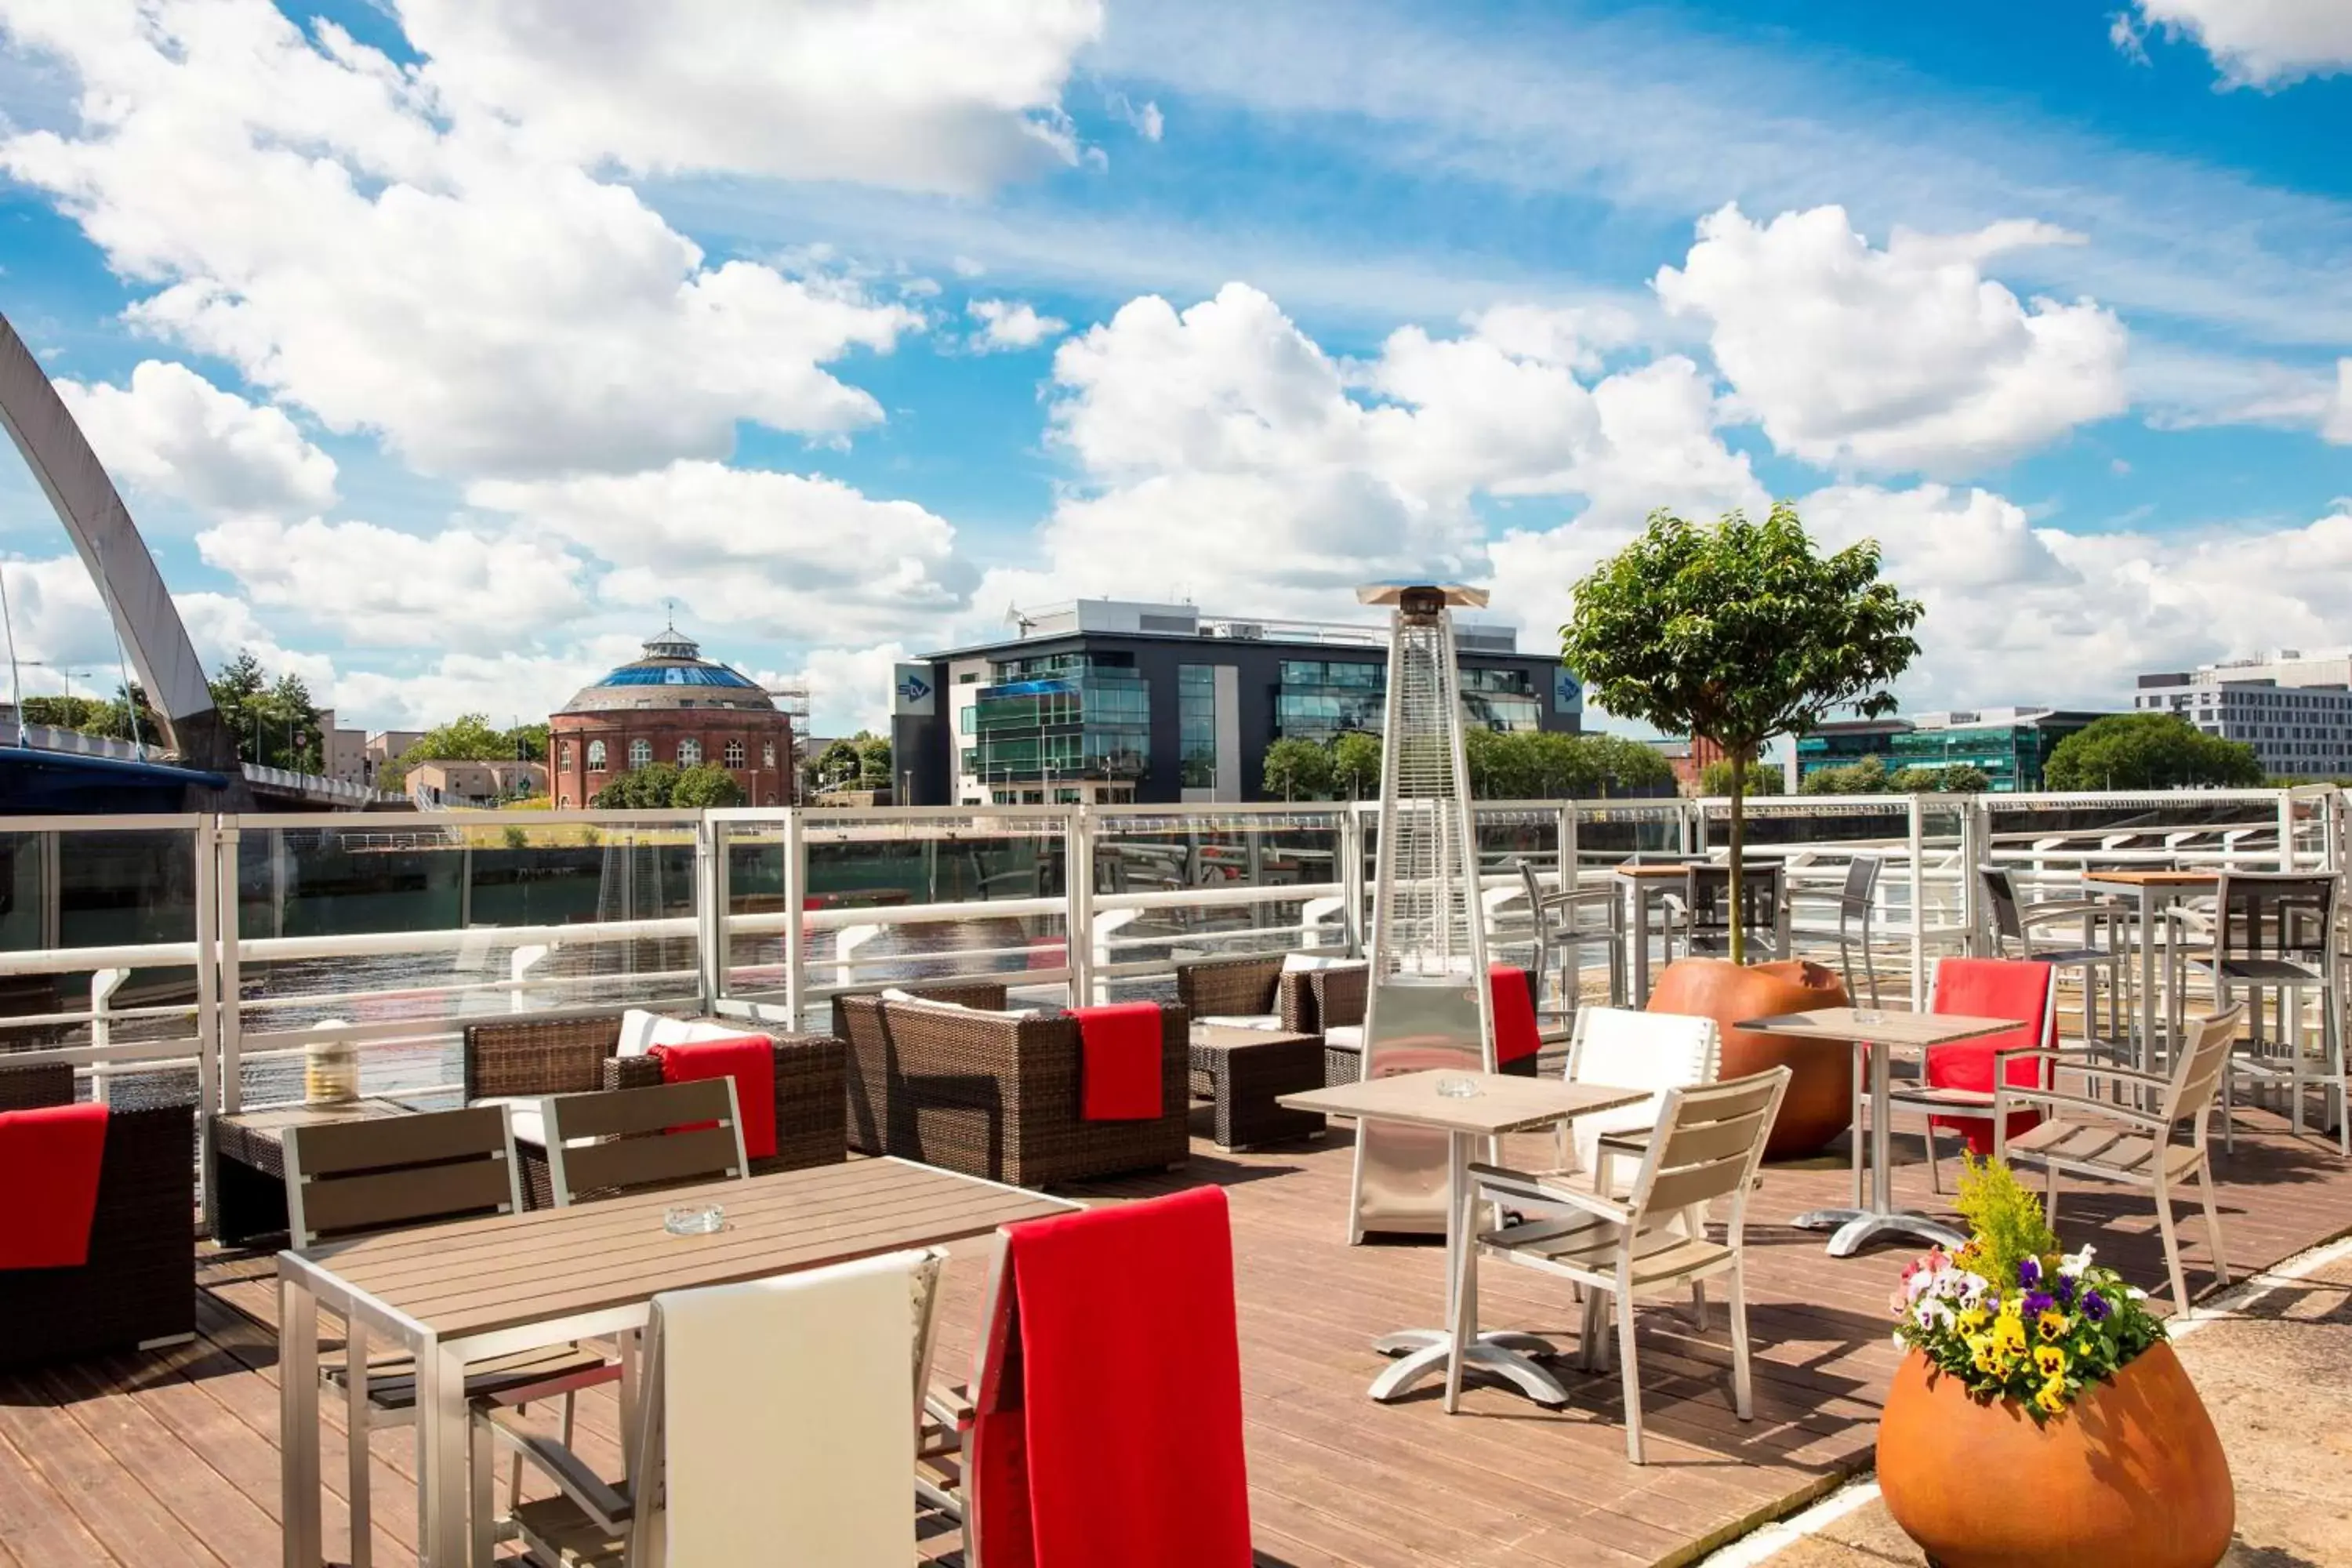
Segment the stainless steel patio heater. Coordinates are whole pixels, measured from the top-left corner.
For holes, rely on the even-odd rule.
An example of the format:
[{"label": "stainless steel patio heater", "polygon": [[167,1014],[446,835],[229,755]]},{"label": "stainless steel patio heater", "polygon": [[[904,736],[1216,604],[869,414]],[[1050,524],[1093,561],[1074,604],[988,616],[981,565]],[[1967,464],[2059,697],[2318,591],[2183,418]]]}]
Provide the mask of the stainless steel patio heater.
[{"label": "stainless steel patio heater", "polygon": [[[1451,608],[1486,605],[1486,592],[1457,585],[1381,585],[1359,590],[1359,602],[1392,607],[1370,950],[1370,982],[1361,1059],[1366,1079],[1437,1068],[1492,1072],[1496,1061]],[[1351,1242],[1369,1233],[1444,1233],[1448,1164],[1448,1135],[1387,1122],[1359,1124],[1351,1194]]]}]

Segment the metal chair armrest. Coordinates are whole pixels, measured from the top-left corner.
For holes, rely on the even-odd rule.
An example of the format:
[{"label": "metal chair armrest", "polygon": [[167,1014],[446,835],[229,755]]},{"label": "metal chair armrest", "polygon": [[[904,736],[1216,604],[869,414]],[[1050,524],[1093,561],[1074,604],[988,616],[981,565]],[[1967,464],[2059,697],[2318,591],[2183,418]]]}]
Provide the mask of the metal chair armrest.
[{"label": "metal chair armrest", "polygon": [[1468,1168],[1476,1187],[1478,1201],[1539,1203],[1579,1209],[1619,1226],[1629,1226],[1633,1218],[1629,1210],[1596,1194],[1563,1185],[1555,1185],[1535,1175],[1473,1162]]},{"label": "metal chair armrest", "polygon": [[625,1529],[634,1513],[634,1500],[604,1480],[566,1446],[553,1438],[518,1429],[488,1410],[476,1410],[477,1441],[493,1436],[499,1446],[530,1461],[568,1498],[590,1514],[601,1528],[616,1532]]}]

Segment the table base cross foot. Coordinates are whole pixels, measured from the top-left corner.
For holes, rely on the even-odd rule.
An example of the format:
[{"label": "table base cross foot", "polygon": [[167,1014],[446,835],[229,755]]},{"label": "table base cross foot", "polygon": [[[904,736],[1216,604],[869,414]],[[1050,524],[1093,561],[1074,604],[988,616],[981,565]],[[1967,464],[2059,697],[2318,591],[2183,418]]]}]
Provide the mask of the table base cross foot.
[{"label": "table base cross foot", "polygon": [[1811,1211],[1799,1215],[1790,1223],[1798,1229],[1834,1231],[1826,1249],[1830,1256],[1842,1258],[1853,1256],[1871,1242],[1884,1237],[1907,1236],[1929,1244],[1956,1250],[1967,1238],[1951,1227],[1923,1215],[1905,1212],[1884,1212],[1849,1207],[1835,1207]]},{"label": "table base cross foot", "polygon": [[[1509,1381],[1538,1405],[1557,1408],[1569,1404],[1570,1393],[1563,1384],[1529,1356],[1555,1353],[1553,1345],[1537,1335],[1511,1331],[1483,1332],[1461,1352],[1465,1371],[1484,1369]],[[1426,1375],[1445,1373],[1454,1346],[1454,1336],[1443,1330],[1405,1330],[1381,1337],[1372,1346],[1381,1354],[1402,1357],[1375,1378],[1369,1394],[1373,1400],[1386,1403],[1399,1398]]]}]

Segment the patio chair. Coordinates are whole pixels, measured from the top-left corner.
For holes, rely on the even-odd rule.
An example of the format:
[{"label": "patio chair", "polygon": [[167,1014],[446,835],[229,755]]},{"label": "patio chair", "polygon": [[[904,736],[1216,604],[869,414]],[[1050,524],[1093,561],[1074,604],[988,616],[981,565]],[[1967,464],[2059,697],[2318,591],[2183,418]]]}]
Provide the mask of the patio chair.
[{"label": "patio chair", "polygon": [[[77,1267],[0,1269],[0,1368],[67,1361],[106,1351],[154,1348],[192,1339],[195,1329],[195,1289],[190,1264],[194,1242],[194,1109],[183,1105],[110,1111],[85,1262]],[[75,1100],[74,1068],[64,1061],[0,1065],[0,1113],[71,1105]]]},{"label": "patio chair", "polygon": [[1309,1034],[1321,1034],[1310,976],[1322,973],[1363,966],[1360,958],[1296,952],[1188,960],[1175,964],[1176,994],[1192,1020]]},{"label": "patio chair", "polygon": [[[1993,929],[1993,957],[2027,959],[2080,972],[2084,1049],[2121,1059],[2127,1054],[2123,991],[2126,943],[2121,933],[2126,912],[2120,904],[2103,899],[2052,900],[2021,902],[2010,872],[2002,867],[1980,864],[1977,872]],[[2057,922],[2079,922],[2084,934],[2081,942],[2053,942],[2037,929]],[[2105,974],[2109,1024],[2104,1034],[2096,1026],[2100,975]],[[2108,940],[2102,945],[2098,933],[2104,930]]]},{"label": "patio chair", "polygon": [[943,1249],[898,1253],[748,1283],[663,1293],[654,1297],[643,1337],[645,1374],[631,1424],[621,1433],[627,1479],[608,1481],[569,1447],[529,1430],[495,1403],[475,1409],[474,1517],[487,1521],[493,1456],[504,1450],[540,1471],[554,1493],[513,1508],[509,1522],[530,1562],[549,1568],[655,1568],[761,1563],[802,1563],[842,1568],[902,1568],[916,1558],[916,1511],[910,1489]]},{"label": "patio chair", "polygon": [[[1679,925],[1687,953],[1727,953],[1733,921],[1730,868],[1727,865],[1696,864],[1686,867],[1682,892],[1667,895],[1669,927]],[[1781,866],[1743,866],[1738,914],[1751,945],[1761,940],[1764,950],[1778,954],[1780,907],[1785,881]]]},{"label": "patio chair", "polygon": [[[1774,1118],[1792,1074],[1785,1065],[1738,1079],[1669,1090],[1625,1197],[1615,1197],[1589,1179],[1538,1176],[1485,1164],[1472,1165],[1477,1204],[1494,1203],[1537,1215],[1480,1234],[1459,1260],[1457,1342],[1476,1336],[1476,1272],[1480,1258],[1497,1258],[1568,1279],[1585,1290],[1580,1351],[1589,1371],[1606,1365],[1601,1314],[1604,1293],[1615,1313],[1631,1463],[1643,1463],[1643,1421],[1633,1311],[1637,1293],[1689,1288],[1703,1318],[1705,1279],[1727,1275],[1735,1414],[1744,1422],[1753,1415],[1744,1277],[1746,1209]],[[1686,1215],[1727,1195],[1732,1201],[1722,1243],[1690,1228]],[[1444,1405],[1450,1412],[1459,1405],[1459,1361],[1450,1367]]]},{"label": "patio chair", "polygon": [[[1893,1082],[1888,1110],[1923,1115],[1921,1130],[1934,1192],[1943,1193],[1936,1131],[1948,1123],[1983,1124],[1966,1140],[1979,1155],[1990,1151],[1996,1064],[2024,1088],[2048,1088],[2055,1081],[2052,1062],[2067,1061],[2095,1073],[2105,1070],[2104,1060],[2057,1050],[2055,967],[2048,962],[1947,957],[1931,967],[1927,1013],[2027,1020],[2019,1028],[2003,1034],[1951,1043],[1930,1049],[1919,1072]],[[1857,1142],[1864,1137],[1869,1100],[1857,1072],[1853,1124]],[[2021,1055],[2038,1047],[2050,1048],[2050,1057]]]},{"label": "patio chair", "polygon": [[[2347,1112],[2347,1080],[2343,1039],[2341,978],[2335,935],[2338,883],[2336,876],[2230,872],[2218,879],[2212,923],[2213,951],[2190,966],[2212,976],[2218,1006],[2229,1007],[2242,991],[2250,998],[2248,1037],[2228,1060],[2221,1093],[2225,1149],[2234,1148],[2230,1112],[2239,1078],[2288,1089],[2291,1123],[2298,1136],[2303,1131],[2305,1080],[2311,1063],[2302,1027],[2303,1002],[2315,992],[2320,1004],[2319,1078],[2323,1109],[2334,1100],[2340,1152],[2352,1157],[2352,1115]],[[2276,998],[2277,1032],[2265,1031],[2265,993]]]},{"label": "patio chair", "polygon": [[1253,1562],[1230,1223],[1224,1191],[1205,1185],[1171,1195],[1003,1227],[982,1309],[965,1436],[962,1499],[969,1568],[1246,1568]]},{"label": "patio chair", "polygon": [[[1599,942],[1607,963],[1612,1000],[1619,990],[1623,952],[1622,900],[1610,888],[1577,888],[1572,869],[1564,873],[1559,889],[1545,889],[1533,861],[1523,858],[1517,864],[1533,927],[1533,952],[1528,970],[1535,984],[1538,1013],[1543,1013],[1543,986],[1557,957],[1566,958],[1556,1014],[1565,1015],[1572,1025],[1580,1010],[1584,943]],[[1590,910],[1601,911],[1604,923],[1601,930],[1587,929],[1579,918]]]},{"label": "patio chair", "polygon": [[[2209,1121],[2245,1008],[2242,1003],[2196,1022],[2194,1038],[2168,1078],[2104,1067],[2100,1073],[2161,1091],[2157,1110],[2151,1113],[2112,1102],[1997,1082],[1994,1090],[1995,1157],[2011,1163],[2038,1163],[2046,1171],[2048,1218],[2056,1226],[2061,1173],[2105,1178],[2151,1191],[2178,1312],[2186,1313],[2190,1303],[2172,1214],[2171,1194],[2192,1176],[2197,1184],[2219,1285],[2230,1283],[2210,1168]],[[2053,1116],[2017,1138],[2006,1136],[2007,1117],[2012,1109],[2046,1109]],[[2173,1142],[2174,1131],[2184,1121],[2191,1125],[2188,1143]],[[2007,1057],[2032,1054],[2056,1057],[2054,1052],[2010,1052]]]},{"label": "patio chair", "polygon": [[700,1182],[745,1178],[750,1174],[733,1079],[722,1078],[593,1093],[551,1096],[541,1102],[551,1200],[555,1207]]},{"label": "patio chair", "polygon": [[1645,1152],[1668,1092],[1715,1081],[1719,1070],[1721,1049],[1720,1028],[1713,1018],[1593,1006],[1578,1012],[1565,1072],[1566,1080],[1652,1089],[1649,1099],[1618,1110],[1580,1116],[1556,1129],[1561,1173],[1600,1173],[1602,1151],[1638,1162]]},{"label": "patio chair", "polygon": [[[284,1133],[284,1161],[291,1245],[298,1248],[459,1219],[520,1212],[523,1206],[518,1163],[506,1109],[479,1107],[383,1119],[289,1127]],[[346,1402],[352,1568],[366,1568],[371,1552],[368,1431],[412,1423],[415,1415],[415,1374],[411,1357],[367,1355],[362,1329],[351,1323],[344,1354],[320,1356],[321,1384],[342,1394]],[[617,1366],[574,1343],[513,1354],[470,1366],[464,1391],[474,1401],[530,1387],[541,1398],[562,1398],[565,1433],[572,1429],[578,1388],[618,1376]],[[349,1373],[347,1358],[360,1358],[365,1369],[365,1394]]]},{"label": "patio chair", "polygon": [[1848,862],[1843,881],[1836,899],[1836,920],[1833,925],[1801,922],[1791,923],[1790,933],[1792,951],[1801,938],[1833,941],[1838,948],[1839,964],[1850,997],[1862,995],[1862,988],[1857,986],[1853,961],[1857,950],[1861,956],[1870,1007],[1880,1006],[1879,986],[1874,960],[1872,926],[1874,911],[1874,891],[1883,864],[1879,856],[1856,854]]}]

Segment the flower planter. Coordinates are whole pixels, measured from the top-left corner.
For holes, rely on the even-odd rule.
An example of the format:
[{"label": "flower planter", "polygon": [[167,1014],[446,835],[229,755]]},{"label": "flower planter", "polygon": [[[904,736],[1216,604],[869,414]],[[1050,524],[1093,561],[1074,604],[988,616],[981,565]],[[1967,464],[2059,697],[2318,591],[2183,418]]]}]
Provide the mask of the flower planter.
[{"label": "flower planter", "polygon": [[2012,1400],[1981,1404],[1914,1348],[1894,1376],[1877,1440],[1878,1481],[1896,1523],[1942,1568],[2038,1568],[2092,1563],[2144,1568],[2213,1568],[2230,1546],[2234,1521],[2234,1498],[2227,1460],[2209,1415],[2169,1343],[2158,1342],[2124,1365],[2112,1380],[2085,1389],[2070,1408],[2040,1426]]},{"label": "flower planter", "polygon": [[1787,1065],[1793,1074],[1766,1147],[1766,1159],[1786,1160],[1816,1154],[1852,1123],[1853,1052],[1843,1043],[1790,1038],[1732,1027],[1742,1020],[1849,1004],[1845,986],[1837,973],[1815,963],[1790,961],[1740,966],[1722,959],[1684,958],[1665,967],[1647,1005],[1648,1011],[1712,1017],[1722,1029],[1721,1077],[1729,1079]]}]

